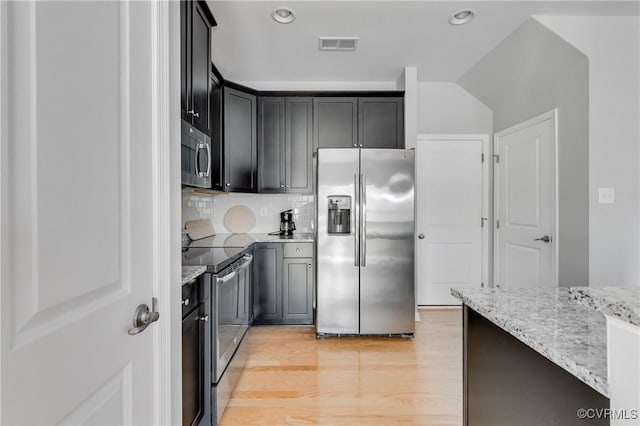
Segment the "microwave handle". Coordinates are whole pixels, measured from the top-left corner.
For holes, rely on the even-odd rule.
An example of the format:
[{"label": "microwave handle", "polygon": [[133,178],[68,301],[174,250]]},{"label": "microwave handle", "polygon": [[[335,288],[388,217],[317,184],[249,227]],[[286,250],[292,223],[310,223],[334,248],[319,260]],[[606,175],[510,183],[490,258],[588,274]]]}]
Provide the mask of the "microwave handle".
[{"label": "microwave handle", "polygon": [[[196,147],[196,155],[195,159],[196,167],[196,173],[198,177],[210,177],[211,161],[211,154],[209,145],[205,143],[199,143]],[[199,163],[198,161],[200,149],[206,149],[207,153],[207,168],[206,172],[199,171]]]}]

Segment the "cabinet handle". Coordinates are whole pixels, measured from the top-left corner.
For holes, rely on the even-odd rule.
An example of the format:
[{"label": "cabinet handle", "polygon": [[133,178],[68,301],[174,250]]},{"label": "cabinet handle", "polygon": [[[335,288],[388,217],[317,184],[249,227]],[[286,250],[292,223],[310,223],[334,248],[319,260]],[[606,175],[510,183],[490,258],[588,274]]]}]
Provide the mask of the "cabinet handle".
[{"label": "cabinet handle", "polygon": [[230,183],[226,183],[227,188],[228,187],[232,185]]},{"label": "cabinet handle", "polygon": [[182,301],[182,305],[187,306],[189,306],[190,302],[190,299],[186,298],[188,299],[186,299]]},{"label": "cabinet handle", "polygon": [[207,315],[204,316],[198,319],[201,321],[207,322],[209,320],[209,316]]},{"label": "cabinet handle", "polygon": [[197,118],[199,117],[199,113],[194,110],[189,110],[187,113]]},{"label": "cabinet handle", "polygon": [[286,185],[287,188],[291,187],[289,186],[291,185]]},{"label": "cabinet handle", "polygon": [[296,248],[296,252],[300,252],[300,248]]},{"label": "cabinet handle", "polygon": [[308,269],[311,269],[312,265],[311,264],[307,264]]},{"label": "cabinet handle", "polygon": [[279,186],[282,188],[284,188],[284,185],[282,184]]}]

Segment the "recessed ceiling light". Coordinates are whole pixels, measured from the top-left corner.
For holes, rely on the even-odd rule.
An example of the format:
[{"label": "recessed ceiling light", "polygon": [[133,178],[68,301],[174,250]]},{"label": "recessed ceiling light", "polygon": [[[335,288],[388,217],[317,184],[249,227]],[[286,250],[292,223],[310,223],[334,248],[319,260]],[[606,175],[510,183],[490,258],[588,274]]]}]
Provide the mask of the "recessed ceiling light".
[{"label": "recessed ceiling light", "polygon": [[274,20],[279,23],[284,24],[292,23],[295,19],[295,13],[293,9],[286,7],[280,7],[273,11],[271,15]]},{"label": "recessed ceiling light", "polygon": [[474,18],[475,14],[474,10],[468,9],[462,9],[453,14],[449,20],[450,24],[455,25],[460,25],[465,24],[469,22]]}]

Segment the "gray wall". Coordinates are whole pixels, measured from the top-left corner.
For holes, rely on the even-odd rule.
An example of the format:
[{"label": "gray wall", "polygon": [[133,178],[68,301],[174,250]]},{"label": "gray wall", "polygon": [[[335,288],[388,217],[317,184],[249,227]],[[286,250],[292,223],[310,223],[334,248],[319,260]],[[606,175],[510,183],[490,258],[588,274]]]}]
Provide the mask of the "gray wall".
[{"label": "gray wall", "polygon": [[588,60],[586,56],[547,28],[531,18],[510,35],[460,78],[457,83],[493,110],[493,128],[496,132],[558,107],[558,135],[559,263],[559,286],[588,285],[589,281],[589,195],[588,191],[589,175],[589,89]]}]

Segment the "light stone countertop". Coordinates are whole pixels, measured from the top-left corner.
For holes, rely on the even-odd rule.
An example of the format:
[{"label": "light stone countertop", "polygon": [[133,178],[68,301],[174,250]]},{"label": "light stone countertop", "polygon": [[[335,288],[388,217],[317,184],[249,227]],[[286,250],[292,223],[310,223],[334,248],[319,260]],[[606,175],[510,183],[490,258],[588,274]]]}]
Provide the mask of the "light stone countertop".
[{"label": "light stone countertop", "polygon": [[640,288],[616,287],[571,287],[569,290],[573,298],[579,302],[609,316],[618,318],[621,320],[636,326],[640,326]]},{"label": "light stone countertop", "polygon": [[490,321],[600,393],[608,397],[606,330],[606,319],[602,314],[575,301],[568,288],[530,289],[454,289],[450,293],[455,297]]},{"label": "light stone countertop", "polygon": [[205,272],[207,268],[206,266],[182,266],[182,285],[184,285],[188,282],[196,278]]}]

